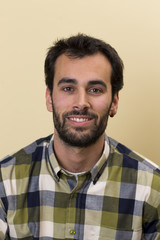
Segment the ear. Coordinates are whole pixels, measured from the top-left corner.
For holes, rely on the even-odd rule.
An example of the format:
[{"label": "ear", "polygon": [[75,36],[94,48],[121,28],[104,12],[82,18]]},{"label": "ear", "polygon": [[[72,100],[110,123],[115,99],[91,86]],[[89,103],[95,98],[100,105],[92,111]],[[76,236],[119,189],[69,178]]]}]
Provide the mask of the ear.
[{"label": "ear", "polygon": [[50,112],[54,111],[52,109],[52,104],[51,93],[48,87],[46,90],[46,106],[48,111]]},{"label": "ear", "polygon": [[113,98],[111,106],[110,111],[109,113],[110,117],[115,117],[113,116],[117,113],[118,107],[119,97],[119,93],[118,92],[116,93],[115,94]]}]

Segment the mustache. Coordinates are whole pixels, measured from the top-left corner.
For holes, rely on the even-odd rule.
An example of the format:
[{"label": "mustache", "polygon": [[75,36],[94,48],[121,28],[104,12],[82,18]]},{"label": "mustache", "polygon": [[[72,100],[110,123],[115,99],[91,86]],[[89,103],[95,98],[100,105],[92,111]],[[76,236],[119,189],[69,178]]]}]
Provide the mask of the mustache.
[{"label": "mustache", "polygon": [[98,118],[96,114],[88,112],[88,110],[84,110],[76,111],[78,110],[74,110],[63,114],[63,118],[65,118],[71,115],[78,115],[76,116],[81,115],[89,117],[96,119]]}]

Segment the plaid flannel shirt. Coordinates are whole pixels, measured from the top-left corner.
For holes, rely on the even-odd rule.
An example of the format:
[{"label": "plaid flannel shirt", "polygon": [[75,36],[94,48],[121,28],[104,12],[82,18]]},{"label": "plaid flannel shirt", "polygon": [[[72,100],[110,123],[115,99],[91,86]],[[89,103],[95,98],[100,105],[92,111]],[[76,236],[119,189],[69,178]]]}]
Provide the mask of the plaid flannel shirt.
[{"label": "plaid flannel shirt", "polygon": [[[119,240],[160,239],[160,171],[157,166],[148,160],[141,157],[123,145],[110,138],[106,138],[104,151],[101,157],[95,166],[91,170],[86,173],[80,174],[77,179],[71,174],[64,172],[59,166],[53,151],[53,137],[49,137],[40,139],[11,156],[4,159],[0,162],[0,239],[23,240],[59,240],[67,239],[86,240],[111,240],[115,239]],[[109,155],[107,148],[108,143],[110,147]]]}]

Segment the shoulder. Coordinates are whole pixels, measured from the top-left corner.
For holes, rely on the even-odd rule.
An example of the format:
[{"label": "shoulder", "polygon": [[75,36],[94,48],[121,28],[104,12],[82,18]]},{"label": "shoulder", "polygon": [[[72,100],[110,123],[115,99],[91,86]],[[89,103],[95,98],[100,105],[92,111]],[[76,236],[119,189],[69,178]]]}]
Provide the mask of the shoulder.
[{"label": "shoulder", "polygon": [[38,139],[27,146],[21,149],[15,153],[11,155],[9,155],[0,160],[0,169],[5,168],[12,165],[17,165],[28,164],[32,162],[33,161],[40,161],[41,159],[43,150],[45,147],[49,142],[52,136],[52,135],[46,137]]},{"label": "shoulder", "polygon": [[117,155],[117,159],[118,157],[122,159],[123,159],[123,167],[130,168],[134,169],[138,171],[139,170],[142,172],[148,172],[153,174],[153,173],[160,177],[160,167],[152,161],[148,159],[140,154],[115,140],[109,137],[109,141],[111,148],[111,154]]}]

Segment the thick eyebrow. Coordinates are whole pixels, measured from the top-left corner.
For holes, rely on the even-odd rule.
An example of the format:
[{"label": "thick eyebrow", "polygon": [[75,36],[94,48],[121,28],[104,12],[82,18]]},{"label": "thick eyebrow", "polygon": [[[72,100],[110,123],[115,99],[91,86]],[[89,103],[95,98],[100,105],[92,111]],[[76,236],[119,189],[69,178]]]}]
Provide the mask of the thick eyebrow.
[{"label": "thick eyebrow", "polygon": [[77,80],[76,79],[68,78],[64,78],[60,79],[57,85],[59,86],[59,85],[67,83],[78,84]]},{"label": "thick eyebrow", "polygon": [[88,85],[101,85],[107,89],[107,87],[106,83],[101,80],[92,80],[88,82]]},{"label": "thick eyebrow", "polygon": [[[77,85],[78,83],[78,81],[76,79],[72,78],[66,78],[68,77],[60,79],[57,85],[59,86],[59,85],[67,83],[68,84],[69,83]],[[101,85],[107,89],[107,87],[106,83],[101,80],[95,79],[97,80],[90,80],[87,85],[89,86],[92,85]]]}]

